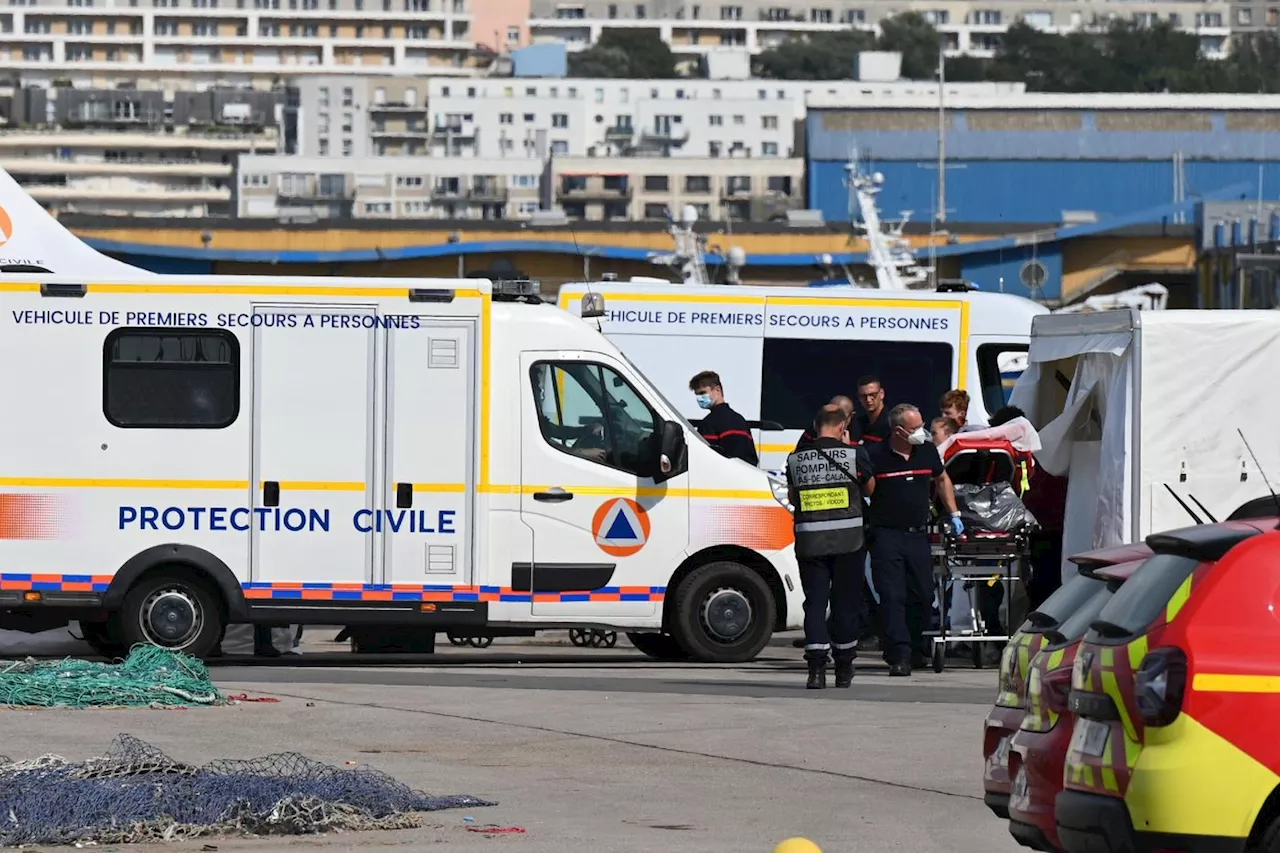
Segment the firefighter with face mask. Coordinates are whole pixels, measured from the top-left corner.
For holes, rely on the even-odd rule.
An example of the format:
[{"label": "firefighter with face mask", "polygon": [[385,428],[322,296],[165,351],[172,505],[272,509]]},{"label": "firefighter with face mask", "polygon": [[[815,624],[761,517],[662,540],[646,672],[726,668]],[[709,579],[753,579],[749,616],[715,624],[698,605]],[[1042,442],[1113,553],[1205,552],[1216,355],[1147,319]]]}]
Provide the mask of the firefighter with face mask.
[{"label": "firefighter with face mask", "polygon": [[889,412],[890,439],[867,449],[875,483],[869,510],[872,538],[870,549],[874,584],[880,595],[881,610],[888,646],[886,654],[892,676],[909,676],[913,665],[922,666],[925,655],[923,635],[933,596],[932,556],[928,533],[931,505],[931,486],[936,485],[937,496],[950,514],[950,525],[957,537],[965,530],[957,510],[953,488],[917,407],[902,403]]}]

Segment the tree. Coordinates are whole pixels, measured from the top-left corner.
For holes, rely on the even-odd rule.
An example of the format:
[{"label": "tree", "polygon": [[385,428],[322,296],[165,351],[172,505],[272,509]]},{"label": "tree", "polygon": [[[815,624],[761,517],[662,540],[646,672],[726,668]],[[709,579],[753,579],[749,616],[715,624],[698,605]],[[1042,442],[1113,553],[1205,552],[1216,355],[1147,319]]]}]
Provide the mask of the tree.
[{"label": "tree", "polygon": [[877,41],[876,50],[902,53],[901,77],[910,80],[928,80],[936,78],[942,45],[940,35],[936,28],[919,12],[905,12],[885,19],[880,22],[881,35]]},{"label": "tree", "polygon": [[675,57],[669,46],[656,30],[614,30],[606,29],[593,46],[569,56],[568,69],[570,76],[581,78],[670,79],[677,77]]},{"label": "tree", "polygon": [[856,56],[861,51],[872,49],[874,40],[870,33],[858,30],[850,29],[841,31],[813,33],[807,38],[788,39],[777,46],[764,51],[756,58],[755,69],[758,76],[781,80],[824,80],[853,79]]}]

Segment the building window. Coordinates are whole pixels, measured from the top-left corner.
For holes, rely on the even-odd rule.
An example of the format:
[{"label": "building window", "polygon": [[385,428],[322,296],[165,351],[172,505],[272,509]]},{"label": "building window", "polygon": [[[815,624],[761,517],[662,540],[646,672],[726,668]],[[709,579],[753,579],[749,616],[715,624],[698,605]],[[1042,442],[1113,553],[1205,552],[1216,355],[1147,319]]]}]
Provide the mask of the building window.
[{"label": "building window", "polygon": [[829,9],[812,9],[810,12],[810,21],[816,23],[829,24],[833,22],[833,12]]},{"label": "building window", "polygon": [[321,138],[318,141],[317,151],[319,156],[329,156],[330,151],[328,139]]},{"label": "building window", "polygon": [[761,145],[761,152],[762,156],[778,156],[779,152],[779,147],[777,142],[763,142]]},{"label": "building window", "polygon": [[104,345],[103,412],[113,426],[124,428],[193,429],[221,429],[230,425],[237,419],[239,407],[239,344],[233,333],[223,330],[157,329],[121,328],[108,333]]},{"label": "building window", "polygon": [[766,130],[777,130],[779,125],[777,116],[762,116],[762,128]]},{"label": "building window", "polygon": [[720,20],[728,20],[739,21],[743,19],[743,8],[740,6],[720,6]]},{"label": "building window", "polygon": [[972,13],[973,23],[980,26],[1000,26],[1002,17],[1000,10],[977,10]]},{"label": "building window", "polygon": [[343,91],[342,106],[347,107],[353,106],[354,98],[354,92],[352,87],[344,87]]},{"label": "building window", "polygon": [[646,175],[643,184],[645,192],[666,192],[669,188],[669,180],[668,176],[662,175]]},{"label": "building window", "polygon": [[508,125],[513,123],[514,118],[512,113],[500,113],[499,120],[500,124],[508,124]]},{"label": "building window", "polygon": [[709,125],[711,126],[718,127],[723,126],[723,116],[719,115],[709,115]]},{"label": "building window", "polygon": [[353,141],[350,139],[344,139],[342,143],[342,156],[349,157],[353,155]]},{"label": "building window", "polygon": [[552,114],[552,128],[568,128],[568,114]]},{"label": "building window", "polygon": [[1238,8],[1236,12],[1237,16],[1237,23],[1241,25],[1247,26],[1252,24],[1252,10],[1248,8]]},{"label": "building window", "polygon": [[685,193],[709,193],[711,188],[710,176],[691,175],[685,177],[684,186]]},{"label": "building window", "polygon": [[420,176],[411,176],[401,175],[396,177],[396,186],[399,188],[419,188],[423,186],[425,180]]},{"label": "building window", "polygon": [[507,44],[510,46],[515,46],[519,44],[520,38],[520,28],[517,26],[509,26],[507,32]]}]

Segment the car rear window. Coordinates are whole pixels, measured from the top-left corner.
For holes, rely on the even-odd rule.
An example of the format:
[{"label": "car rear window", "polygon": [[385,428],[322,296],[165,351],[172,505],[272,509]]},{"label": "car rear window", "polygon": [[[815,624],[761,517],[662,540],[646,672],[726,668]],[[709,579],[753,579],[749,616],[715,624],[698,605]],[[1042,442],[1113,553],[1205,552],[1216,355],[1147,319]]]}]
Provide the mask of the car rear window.
[{"label": "car rear window", "polygon": [[1172,555],[1156,555],[1146,560],[1111,598],[1096,617],[1095,626],[1088,633],[1086,641],[1100,642],[1141,635],[1161,614],[1176,590],[1194,571],[1200,563],[1195,559]]},{"label": "car rear window", "polygon": [[1105,584],[1099,584],[1094,590],[1093,594],[1073,613],[1056,628],[1045,631],[1046,638],[1052,646],[1061,646],[1076,642],[1084,637],[1090,626],[1113,596]]},{"label": "car rear window", "polygon": [[1081,575],[1077,575],[1059,588],[1028,616],[1020,630],[1030,633],[1042,632],[1059,626],[1089,600],[1100,589],[1105,589],[1105,582]]}]

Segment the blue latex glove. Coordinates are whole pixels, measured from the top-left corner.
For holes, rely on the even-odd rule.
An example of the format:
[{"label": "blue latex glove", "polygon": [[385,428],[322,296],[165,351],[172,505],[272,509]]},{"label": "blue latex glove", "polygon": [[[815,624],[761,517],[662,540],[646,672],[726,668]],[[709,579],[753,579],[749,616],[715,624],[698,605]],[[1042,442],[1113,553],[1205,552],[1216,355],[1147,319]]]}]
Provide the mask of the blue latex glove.
[{"label": "blue latex glove", "polygon": [[963,535],[965,528],[963,523],[958,515],[956,515],[951,517],[951,524],[956,537]]}]

